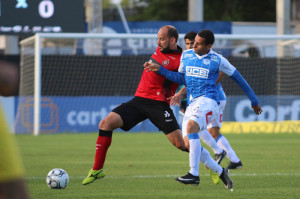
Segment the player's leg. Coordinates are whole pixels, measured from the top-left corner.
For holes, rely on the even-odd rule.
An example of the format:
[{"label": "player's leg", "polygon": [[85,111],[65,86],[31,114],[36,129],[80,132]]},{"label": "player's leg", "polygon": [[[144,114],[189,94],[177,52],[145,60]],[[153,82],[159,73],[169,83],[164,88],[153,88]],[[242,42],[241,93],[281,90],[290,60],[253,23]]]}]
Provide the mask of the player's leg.
[{"label": "player's leg", "polygon": [[[201,151],[200,162],[202,162],[208,169],[214,183],[214,184],[218,184],[221,179],[226,188],[230,188],[230,190],[233,186],[233,183],[229,176],[228,177],[229,171],[221,167],[210,155],[210,154],[205,148],[201,147]],[[189,137],[185,136],[184,137],[185,142],[188,142],[188,138]],[[188,146],[187,144],[187,147],[189,150]]]},{"label": "player's leg", "polygon": [[188,151],[183,140],[181,130],[179,129],[176,130],[170,133],[166,134],[167,137],[170,142],[177,148],[183,151],[187,151],[188,153]]},{"label": "player's leg", "polygon": [[198,185],[200,180],[199,177],[199,167],[201,155],[201,145],[199,137],[199,130],[203,131],[206,127],[207,123],[207,118],[211,118],[212,115],[211,106],[205,102],[207,98],[199,98],[190,105],[187,109],[184,116],[182,129],[183,135],[188,137],[189,145],[189,156],[190,170],[187,175],[180,177],[176,178],[176,181],[186,184]]},{"label": "player's leg", "polygon": [[229,174],[228,170],[221,167],[217,162],[213,160],[209,153],[206,149],[202,147],[201,152],[201,157],[200,161],[209,169],[210,169],[210,173],[212,177],[214,183],[217,184],[219,183],[220,179],[222,180],[226,188],[230,189],[233,187],[233,183],[231,179],[229,178],[228,174]]},{"label": "player's leg", "polygon": [[[225,136],[220,133],[220,129],[222,125],[222,120],[223,112],[225,108],[226,102],[226,100],[221,100],[219,105],[219,109],[220,113],[218,123],[217,125],[214,125],[215,127],[208,129],[211,134],[215,139],[219,147],[220,146],[227,154],[228,159],[229,157],[230,162],[229,166],[226,168],[231,169],[235,169],[240,168],[242,167],[242,163],[238,157],[228,141]],[[220,155],[215,155],[215,159],[221,158],[220,157]]]},{"label": "player's leg", "polygon": [[[204,156],[207,156],[207,154],[210,156],[209,152],[205,149],[206,150],[202,150],[205,148],[201,147],[201,151],[200,162],[202,162],[206,167],[208,169],[214,183],[217,184],[221,181],[220,180],[218,173],[215,172],[219,169],[213,168],[214,163],[213,165],[212,163],[212,166],[208,165],[210,164],[210,160],[212,160],[216,165],[216,161],[215,161],[211,158],[207,160],[207,158]],[[189,142],[188,137],[186,134],[184,137],[184,141],[188,150],[189,150]],[[207,161],[207,164],[206,162]]]},{"label": "player's leg", "polygon": [[87,177],[82,181],[82,184],[85,185],[90,183],[97,179],[103,178],[105,175],[103,168],[103,166],[105,162],[107,152],[109,147],[110,147],[112,140],[112,131],[117,128],[122,126],[123,122],[119,114],[115,113],[116,112],[111,112],[110,114],[99,123],[99,134],[96,142],[96,146],[95,159],[93,167],[89,172]]},{"label": "player's leg", "polygon": [[187,134],[189,141],[190,150],[189,154],[190,164],[190,169],[189,173],[195,176],[199,176],[199,166],[201,154],[201,146],[200,139],[198,133],[200,129],[198,123],[191,119],[191,120],[188,121],[187,128]]},{"label": "player's leg", "polygon": [[220,155],[221,159],[215,161],[219,162],[218,163],[219,165],[224,157],[225,157],[226,153],[226,152],[217,145],[216,141],[211,135],[207,129],[205,129],[201,135],[200,138],[203,142],[213,150],[214,154],[216,154]]},{"label": "player's leg", "polygon": [[230,163],[227,168],[230,169],[237,169],[242,168],[242,163],[240,159],[238,157],[235,152],[232,148],[228,141],[224,135],[220,134],[216,140],[217,144],[227,152],[227,155],[230,161]]},{"label": "player's leg", "polygon": [[[226,151],[218,145],[215,139],[214,135],[219,132],[219,129],[221,125],[220,118],[220,106],[218,106],[217,109],[217,111],[215,111],[217,117],[211,118],[211,120],[207,125],[207,129],[205,129],[205,133],[201,136],[203,136],[203,140],[205,143],[208,142],[208,146],[211,146],[212,150],[213,149],[215,156],[215,160],[219,165],[223,159],[226,155]],[[217,147],[215,146],[216,144],[217,146]]]},{"label": "player's leg", "polygon": [[171,143],[177,148],[183,151],[188,151],[186,147],[185,146],[180,128],[178,124],[175,116],[174,113],[169,105],[163,102],[152,102],[151,106],[147,107],[146,108],[147,115],[149,119],[159,130],[163,131],[166,136]]},{"label": "player's leg", "polygon": [[201,145],[198,133],[199,129],[200,130],[199,126],[195,121],[191,120],[187,122],[185,122],[186,117],[185,116],[183,128],[185,128],[186,136],[184,136],[188,138],[189,152],[189,163],[190,169],[187,175],[176,178],[175,180],[184,184],[190,184],[195,186],[199,185],[200,180],[199,175],[199,168],[201,152]]},{"label": "player's leg", "polygon": [[103,165],[105,161],[107,151],[112,141],[112,131],[115,129],[123,126],[123,121],[120,115],[114,112],[111,112],[110,114],[99,123],[99,133],[96,144],[96,151],[95,160],[93,168],[93,170],[98,170],[103,168]]},{"label": "player's leg", "polygon": [[112,112],[99,123],[99,133],[96,144],[96,148],[95,159],[93,168],[89,171],[88,175],[82,182],[83,186],[90,183],[97,179],[103,178],[105,175],[103,168],[105,162],[107,151],[111,144],[112,140],[112,135],[113,131],[117,128],[121,128],[126,131],[131,129],[134,126],[145,119],[146,117],[142,114],[136,108],[132,108],[137,104],[133,98],[130,102],[124,103],[112,110]]}]

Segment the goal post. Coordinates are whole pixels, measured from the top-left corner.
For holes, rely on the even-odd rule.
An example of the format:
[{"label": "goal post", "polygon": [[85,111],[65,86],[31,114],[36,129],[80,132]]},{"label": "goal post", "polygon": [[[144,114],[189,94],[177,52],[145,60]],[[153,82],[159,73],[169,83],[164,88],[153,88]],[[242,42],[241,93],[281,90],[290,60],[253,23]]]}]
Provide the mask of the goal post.
[{"label": "goal post", "polygon": [[[38,33],[33,36],[21,41],[20,90],[17,102],[17,109],[15,125],[15,133],[32,133],[36,135],[41,133],[64,132],[84,132],[97,131],[98,123],[117,105],[131,98],[134,94],[143,70],[142,64],[148,60],[157,47],[157,34],[111,34],[89,33]],[[228,98],[223,120],[231,122],[260,121],[275,122],[289,120],[299,120],[298,105],[297,99],[300,95],[300,87],[298,80],[300,73],[300,35],[231,35],[216,34],[213,49],[227,58],[244,76],[260,99],[266,113],[261,117],[256,117],[249,112],[249,102],[243,101],[246,95],[227,77],[222,83]],[[133,130],[140,131],[158,131],[146,121],[140,124]],[[180,34],[178,43],[184,49],[184,34]],[[284,111],[280,116],[279,111]]]},{"label": "goal post", "polygon": [[[21,77],[20,96],[28,96],[32,97],[29,93],[28,89],[34,88],[32,93],[33,97],[33,113],[32,118],[33,125],[29,124],[25,125],[26,127],[26,131],[30,131],[31,127],[34,135],[40,134],[41,112],[41,99],[42,77],[42,60],[43,50],[42,42],[46,43],[46,39],[53,40],[70,40],[70,39],[74,41],[73,48],[74,49],[66,54],[78,54],[74,48],[85,48],[82,46],[77,46],[77,40],[97,40],[101,42],[103,40],[117,40],[144,39],[156,41],[157,34],[138,34],[133,35],[129,34],[105,34],[83,33],[60,33],[56,34],[46,33],[38,33],[33,36],[23,40],[20,42],[21,48]],[[34,70],[32,75],[34,76],[33,83],[29,88],[26,88],[24,83],[27,79],[26,74],[26,70],[28,63],[25,63],[29,56],[32,60],[33,65],[31,66]],[[103,54],[102,50],[98,51],[103,47],[99,46],[96,53],[88,47],[86,54],[99,55]],[[19,110],[23,107],[18,107],[17,116],[17,121],[23,116],[18,116],[23,112]],[[151,54],[155,49],[152,45],[148,54]],[[132,54],[137,54],[137,51],[134,47],[132,50]],[[51,54],[54,52],[44,52],[44,54]],[[22,101],[25,99],[20,99],[19,104]],[[18,121],[16,122],[18,127]],[[57,48],[56,46],[52,48]],[[61,54],[65,54],[65,52]],[[106,49],[108,51],[110,50]]]}]

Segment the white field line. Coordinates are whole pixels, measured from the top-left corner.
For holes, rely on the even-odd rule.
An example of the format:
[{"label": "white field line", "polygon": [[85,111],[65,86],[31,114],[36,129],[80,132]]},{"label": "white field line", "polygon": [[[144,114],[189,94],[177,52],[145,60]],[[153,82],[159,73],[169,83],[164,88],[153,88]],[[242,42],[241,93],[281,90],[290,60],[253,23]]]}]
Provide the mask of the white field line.
[{"label": "white field line", "polygon": [[[300,173],[248,173],[232,174],[231,172],[230,176],[300,176]],[[166,178],[177,177],[183,175],[177,174],[179,175],[144,175],[126,176],[105,176],[105,178],[116,178],[114,179],[123,178]],[[26,180],[45,179],[46,179],[46,176],[42,177],[40,176],[38,177],[25,177]],[[83,179],[87,176],[70,176],[70,178],[75,179]],[[200,177],[203,176],[209,176],[209,174],[203,174],[205,175],[200,175]]]}]

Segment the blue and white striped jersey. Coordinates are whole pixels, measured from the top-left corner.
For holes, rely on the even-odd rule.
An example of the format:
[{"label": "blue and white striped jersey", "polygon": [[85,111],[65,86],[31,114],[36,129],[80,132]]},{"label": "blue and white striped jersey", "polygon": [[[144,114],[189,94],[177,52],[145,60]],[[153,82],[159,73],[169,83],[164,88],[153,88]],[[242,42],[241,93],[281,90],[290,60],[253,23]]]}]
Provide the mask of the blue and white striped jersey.
[{"label": "blue and white striped jersey", "polygon": [[181,58],[181,62],[179,67],[178,72],[185,73],[185,85],[187,85],[187,95],[190,103],[194,99],[198,97],[203,96],[210,98],[218,102],[219,100],[216,82],[220,71],[230,76],[235,72],[236,68],[230,64],[228,60],[221,55],[217,53],[212,50],[209,51],[209,53],[201,56],[195,53],[193,49],[183,51]]}]

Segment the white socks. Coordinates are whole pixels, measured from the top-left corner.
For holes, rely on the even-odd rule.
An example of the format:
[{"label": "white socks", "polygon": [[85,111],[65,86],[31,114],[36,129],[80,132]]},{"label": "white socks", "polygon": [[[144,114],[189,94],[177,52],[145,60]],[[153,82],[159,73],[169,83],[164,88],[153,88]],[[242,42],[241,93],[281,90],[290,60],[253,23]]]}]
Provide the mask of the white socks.
[{"label": "white socks", "polygon": [[223,151],[223,149],[219,147],[216,141],[211,135],[207,129],[205,129],[205,130],[200,133],[202,134],[199,134],[200,137],[203,142],[213,150],[214,154],[221,154]]},{"label": "white socks", "polygon": [[209,152],[204,148],[202,146],[201,156],[200,161],[207,167],[215,172],[217,172],[219,176],[220,176],[223,170],[223,168],[219,165],[218,165],[216,161],[211,158],[213,157],[211,157]]},{"label": "white socks", "polygon": [[230,161],[236,163],[238,163],[240,160],[237,156],[235,152],[231,147],[227,139],[221,134],[216,140],[217,143],[219,147],[220,147],[227,152],[227,155]]},{"label": "white socks", "polygon": [[189,143],[190,147],[189,152],[189,157],[190,169],[189,173],[190,173],[195,176],[199,176],[199,168],[201,152],[201,145],[198,133],[190,133],[192,134],[188,134]]}]

